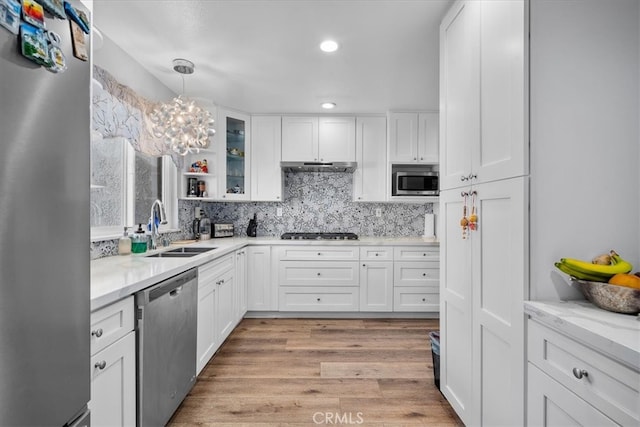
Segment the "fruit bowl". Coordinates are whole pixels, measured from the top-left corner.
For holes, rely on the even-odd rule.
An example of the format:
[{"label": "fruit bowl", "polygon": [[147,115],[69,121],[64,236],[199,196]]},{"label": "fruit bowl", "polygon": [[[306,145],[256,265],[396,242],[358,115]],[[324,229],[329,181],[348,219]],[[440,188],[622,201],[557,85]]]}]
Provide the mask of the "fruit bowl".
[{"label": "fruit bowl", "polygon": [[640,289],[608,284],[609,283],[579,280],[572,278],[572,282],[577,284],[587,300],[602,309],[618,313],[629,314],[635,314],[640,313]]}]

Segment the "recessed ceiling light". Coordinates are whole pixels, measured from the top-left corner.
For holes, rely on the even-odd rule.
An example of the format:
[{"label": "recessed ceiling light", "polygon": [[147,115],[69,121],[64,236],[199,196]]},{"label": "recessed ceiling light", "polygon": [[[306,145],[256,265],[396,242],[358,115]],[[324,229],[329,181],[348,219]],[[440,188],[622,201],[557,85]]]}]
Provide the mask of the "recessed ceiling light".
[{"label": "recessed ceiling light", "polygon": [[326,102],[321,105],[323,109],[332,109],[336,107],[336,104],[331,102]]},{"label": "recessed ceiling light", "polygon": [[334,52],[339,49],[338,48],[338,43],[332,40],[325,40],[320,44],[320,48],[322,51],[330,53],[330,52]]}]

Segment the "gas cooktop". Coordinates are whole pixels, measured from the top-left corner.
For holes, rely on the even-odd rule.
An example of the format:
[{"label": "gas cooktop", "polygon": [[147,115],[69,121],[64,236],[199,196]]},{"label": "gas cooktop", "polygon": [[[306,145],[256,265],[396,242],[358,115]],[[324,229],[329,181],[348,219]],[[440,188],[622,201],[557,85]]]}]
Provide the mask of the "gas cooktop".
[{"label": "gas cooktop", "polygon": [[286,233],[282,234],[281,239],[290,240],[357,240],[358,236],[353,233],[334,233],[314,232],[312,233]]}]

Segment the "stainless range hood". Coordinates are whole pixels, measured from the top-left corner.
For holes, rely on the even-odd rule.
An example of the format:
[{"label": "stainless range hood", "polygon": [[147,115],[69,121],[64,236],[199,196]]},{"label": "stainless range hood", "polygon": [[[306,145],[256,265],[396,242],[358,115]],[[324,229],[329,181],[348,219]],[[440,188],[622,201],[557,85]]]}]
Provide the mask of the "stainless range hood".
[{"label": "stainless range hood", "polygon": [[357,162],[284,162],[280,162],[281,167],[284,172],[353,172],[357,166]]}]

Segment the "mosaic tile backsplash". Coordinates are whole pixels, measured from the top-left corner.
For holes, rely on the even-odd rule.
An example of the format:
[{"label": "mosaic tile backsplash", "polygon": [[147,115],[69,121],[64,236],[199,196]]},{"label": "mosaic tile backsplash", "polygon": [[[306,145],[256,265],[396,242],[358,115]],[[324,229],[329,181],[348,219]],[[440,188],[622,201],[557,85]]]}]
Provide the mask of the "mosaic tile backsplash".
[{"label": "mosaic tile backsplash", "polygon": [[[188,239],[193,238],[191,230],[195,207],[201,206],[212,222],[233,223],[236,237],[246,236],[246,229],[249,221],[256,213],[258,225],[257,232],[258,237],[277,237],[286,232],[352,232],[362,236],[421,236],[424,231],[424,214],[433,212],[433,203],[356,203],[352,201],[353,187],[353,175],[348,173],[306,172],[304,173],[287,173],[285,177],[284,194],[284,201],[280,203],[272,202],[204,202],[188,200],[181,200],[178,205],[179,225],[182,233],[170,233],[166,236],[171,240]],[[93,242],[91,248],[91,259],[117,254],[117,241]],[[382,213],[382,217],[375,217],[375,211],[379,208]],[[283,214],[280,218],[276,214],[279,207],[283,209]]]},{"label": "mosaic tile backsplash", "polygon": [[[277,237],[286,232],[352,232],[362,236],[421,236],[424,231],[424,214],[433,212],[433,203],[357,203],[352,201],[353,187],[353,175],[349,173],[306,172],[302,173],[287,173],[285,177],[284,202],[207,203],[185,200],[179,202],[180,229],[187,231],[185,238],[189,238],[195,207],[201,206],[213,222],[234,223],[236,236],[246,236],[246,229],[250,218],[257,214],[258,229],[256,235]],[[382,210],[382,217],[376,217],[374,211],[378,208]],[[278,206],[283,209],[283,214],[280,218],[276,214]]]}]

